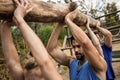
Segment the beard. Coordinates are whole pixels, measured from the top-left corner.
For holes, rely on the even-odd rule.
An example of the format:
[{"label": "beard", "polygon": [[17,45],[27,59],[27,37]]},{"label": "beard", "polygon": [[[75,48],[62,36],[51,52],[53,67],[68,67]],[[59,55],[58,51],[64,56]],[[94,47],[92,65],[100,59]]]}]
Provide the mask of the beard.
[{"label": "beard", "polygon": [[85,56],[83,55],[80,56],[82,57],[77,57],[78,60],[84,60]]}]

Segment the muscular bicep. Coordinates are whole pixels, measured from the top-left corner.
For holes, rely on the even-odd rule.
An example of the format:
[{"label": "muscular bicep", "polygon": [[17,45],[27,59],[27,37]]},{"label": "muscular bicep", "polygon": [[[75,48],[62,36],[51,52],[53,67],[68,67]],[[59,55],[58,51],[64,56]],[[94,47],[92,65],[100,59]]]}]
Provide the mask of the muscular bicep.
[{"label": "muscular bicep", "polygon": [[104,59],[102,59],[104,58],[100,56],[97,50],[92,44],[91,42],[89,43],[85,43],[88,45],[84,46],[82,47],[84,47],[85,55],[87,59],[93,67],[94,68],[100,70],[105,70],[106,68],[106,64]]}]

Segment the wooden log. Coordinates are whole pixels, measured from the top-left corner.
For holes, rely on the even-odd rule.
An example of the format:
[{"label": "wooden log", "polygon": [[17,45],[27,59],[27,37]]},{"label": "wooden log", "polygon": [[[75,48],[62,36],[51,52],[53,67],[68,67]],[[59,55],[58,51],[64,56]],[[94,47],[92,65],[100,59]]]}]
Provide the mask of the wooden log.
[{"label": "wooden log", "polygon": [[[75,15],[75,19],[72,21],[75,23],[79,26],[85,26],[87,22],[87,17],[89,17],[90,21],[90,27],[92,27],[96,26],[99,21],[94,19],[95,18],[92,18],[82,13],[77,9],[73,11],[68,14]],[[99,25],[100,25],[100,24],[99,23]]]},{"label": "wooden log", "polygon": [[[64,18],[66,14],[67,14],[75,9],[76,9],[77,5],[73,2],[74,3],[65,4],[67,5],[62,4],[60,5],[59,3],[59,5],[46,2],[34,0],[32,0],[30,1],[31,5],[35,6],[34,7],[33,9],[25,18],[26,21],[41,22],[46,22],[44,23],[53,22],[59,22],[63,21]],[[11,0],[0,0],[0,19],[11,19],[13,14],[14,8],[15,10],[15,5],[13,1]]]},{"label": "wooden log", "polygon": [[[77,15],[75,19],[74,18],[74,22],[78,25],[84,25],[86,24],[86,20],[87,18],[85,14],[83,14],[79,11],[75,10],[77,7],[76,3],[73,2],[68,4],[54,4],[46,2],[35,0],[29,0],[31,4],[32,5],[34,6],[33,10],[27,15],[25,16],[25,20],[28,22],[40,22],[44,23],[63,22],[66,15],[71,12],[73,11],[73,13],[77,13]],[[0,19],[12,19],[14,8],[15,10],[15,5],[13,1],[14,0],[0,0]],[[95,26],[97,22],[96,20],[91,18],[90,26],[91,24],[91,26]]]}]

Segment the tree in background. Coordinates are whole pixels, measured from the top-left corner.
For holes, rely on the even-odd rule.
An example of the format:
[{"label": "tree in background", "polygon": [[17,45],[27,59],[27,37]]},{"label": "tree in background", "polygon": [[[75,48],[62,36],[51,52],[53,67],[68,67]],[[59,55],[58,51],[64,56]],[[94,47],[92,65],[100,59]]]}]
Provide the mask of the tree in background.
[{"label": "tree in background", "polygon": [[[41,23],[40,22],[36,28],[36,32],[35,30],[36,33],[42,41],[44,44],[46,46],[52,32],[56,25],[55,23],[43,24]],[[66,35],[66,32],[64,28],[64,26],[62,30],[59,38],[60,42],[64,41],[63,40],[65,35]],[[61,43],[61,44],[62,44],[63,43]]]},{"label": "tree in background", "polygon": [[[112,26],[118,25],[118,23],[119,17],[117,13],[115,13],[111,15],[105,17],[105,22],[107,23],[105,23],[107,27]],[[107,14],[117,11],[117,8],[116,3],[112,2],[114,3],[109,4],[111,3],[107,3],[107,5],[105,9],[104,14]]]}]

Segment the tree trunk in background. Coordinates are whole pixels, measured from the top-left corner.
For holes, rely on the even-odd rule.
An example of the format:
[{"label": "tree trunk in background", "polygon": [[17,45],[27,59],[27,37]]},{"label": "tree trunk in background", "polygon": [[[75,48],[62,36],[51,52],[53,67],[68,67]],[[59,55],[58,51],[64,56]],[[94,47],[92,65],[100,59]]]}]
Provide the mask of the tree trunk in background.
[{"label": "tree trunk in background", "polygon": [[[77,8],[76,2],[75,4],[74,2],[67,4],[54,4],[46,2],[34,0],[30,0],[31,3],[34,7],[32,11],[27,15],[25,16],[25,20],[28,22],[40,22],[44,23],[59,22],[63,22],[65,17],[68,13],[72,12],[72,11],[76,13],[76,11],[78,15],[77,16],[75,20],[74,18],[74,22],[78,25],[85,25],[86,23],[86,16],[79,11],[74,10]],[[12,19],[14,8],[15,10],[15,5],[13,1],[14,0],[0,0],[0,19]],[[92,19],[91,20],[91,26],[95,26],[97,22],[96,20]]]}]

